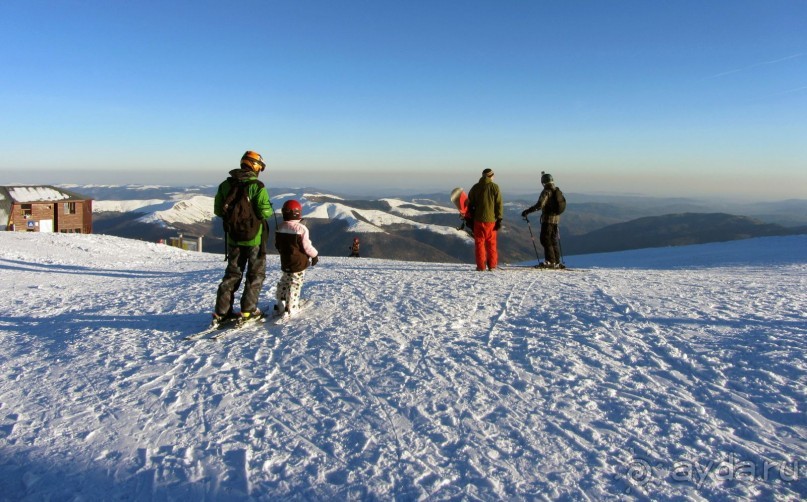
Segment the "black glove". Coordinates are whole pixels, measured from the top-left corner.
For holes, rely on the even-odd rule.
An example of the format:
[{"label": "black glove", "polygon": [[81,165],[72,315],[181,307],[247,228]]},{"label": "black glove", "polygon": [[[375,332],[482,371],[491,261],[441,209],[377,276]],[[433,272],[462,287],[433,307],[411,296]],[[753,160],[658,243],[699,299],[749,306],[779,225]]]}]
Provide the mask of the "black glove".
[{"label": "black glove", "polygon": [[497,219],[494,226],[494,230],[496,231],[500,230],[502,221],[502,219]]},{"label": "black glove", "polygon": [[529,209],[522,211],[521,216],[525,219],[530,212]]},{"label": "black glove", "polygon": [[319,260],[318,256],[316,256],[311,259],[311,266],[316,266]]}]

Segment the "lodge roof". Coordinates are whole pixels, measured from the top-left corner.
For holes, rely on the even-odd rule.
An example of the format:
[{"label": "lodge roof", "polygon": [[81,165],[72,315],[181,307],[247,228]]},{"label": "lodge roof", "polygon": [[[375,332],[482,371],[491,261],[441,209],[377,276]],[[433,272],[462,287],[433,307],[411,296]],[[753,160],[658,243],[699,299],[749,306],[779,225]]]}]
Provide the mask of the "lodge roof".
[{"label": "lodge roof", "polygon": [[67,190],[48,185],[20,185],[16,186],[0,186],[0,201],[5,199],[15,203],[57,202],[58,201],[77,201],[90,200],[90,198]]}]

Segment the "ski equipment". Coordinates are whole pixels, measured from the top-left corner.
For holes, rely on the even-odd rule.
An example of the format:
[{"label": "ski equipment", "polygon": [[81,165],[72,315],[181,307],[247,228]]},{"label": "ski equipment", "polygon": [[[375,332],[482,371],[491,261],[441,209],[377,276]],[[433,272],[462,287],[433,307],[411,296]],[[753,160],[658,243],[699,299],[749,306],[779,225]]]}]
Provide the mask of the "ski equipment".
[{"label": "ski equipment", "polygon": [[473,230],[473,220],[468,203],[468,197],[463,188],[457,187],[451,191],[450,198],[460,213],[460,217],[462,223],[458,230],[467,229],[471,234]]},{"label": "ski equipment", "polygon": [[258,184],[260,188],[264,188],[263,183],[255,179],[242,182],[233,177],[229,179],[231,186],[230,190],[222,205],[223,214],[222,218],[225,234],[235,241],[248,241],[254,239],[263,223],[256,213],[249,195],[249,185]]},{"label": "ski equipment", "polygon": [[542,262],[537,265],[506,265],[498,267],[503,270],[524,271],[531,271],[554,272],[552,271],[563,272],[567,271],[574,272],[588,271],[590,269],[580,268],[570,268],[563,265],[551,266],[547,266]]},{"label": "ski equipment", "polygon": [[206,337],[206,336],[231,327],[235,325],[238,317],[227,317],[219,321],[214,321],[205,329],[196,333],[184,337],[183,340],[192,341]]},{"label": "ski equipment", "polygon": [[297,317],[314,304],[313,300],[307,299],[300,299],[297,311],[293,314],[283,310],[273,309],[270,322],[274,324],[284,324]]},{"label": "ski equipment", "polygon": [[244,317],[237,319],[235,323],[231,325],[228,329],[221,330],[217,333],[209,338],[210,340],[217,341],[234,334],[246,328],[254,325],[263,322],[266,316],[262,311],[256,315],[245,318]]},{"label": "ski equipment", "polygon": [[259,309],[260,314],[249,318],[244,318],[237,314],[225,317],[220,320],[213,320],[207,328],[196,333],[187,336],[182,339],[189,341],[193,341],[203,339],[217,340],[243,328],[254,324],[258,321],[261,321],[265,316],[263,309]]},{"label": "ski equipment", "polygon": [[536,254],[536,258],[540,260],[540,256],[537,247],[531,225],[527,216],[525,214],[524,219],[527,222],[529,231],[534,249]]},{"label": "ski equipment", "polygon": [[542,269],[559,270],[566,269],[565,265],[561,263],[555,263],[541,262],[537,265],[533,267],[537,269]]}]

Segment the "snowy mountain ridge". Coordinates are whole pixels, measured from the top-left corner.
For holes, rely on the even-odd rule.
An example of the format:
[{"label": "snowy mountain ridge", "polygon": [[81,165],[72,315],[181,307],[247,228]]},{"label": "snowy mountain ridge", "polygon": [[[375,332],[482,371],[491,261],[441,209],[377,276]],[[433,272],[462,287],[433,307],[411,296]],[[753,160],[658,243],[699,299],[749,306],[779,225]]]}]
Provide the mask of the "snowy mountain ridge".
[{"label": "snowy mountain ridge", "polygon": [[[417,229],[426,230],[445,235],[455,235],[456,231],[451,227],[440,225],[422,224],[408,218],[438,213],[455,214],[455,209],[433,204],[421,204],[390,198],[379,200],[389,205],[392,213],[376,210],[357,209],[336,201],[343,200],[337,196],[319,193],[285,193],[273,196],[272,202],[278,212],[286,200],[295,199],[300,201],[304,209],[303,214],[304,218],[317,218],[329,220],[345,220],[348,224],[348,230],[352,232],[373,233],[385,232],[383,227],[391,225],[407,225]],[[93,209],[96,213],[113,212],[122,213],[131,212],[144,214],[136,220],[143,223],[156,223],[170,228],[177,223],[183,224],[206,223],[214,219],[213,209],[214,197],[199,195],[190,196],[180,195],[174,200],[121,200],[95,201]]]},{"label": "snowy mountain ridge", "polygon": [[[0,232],[0,334],[0,499],[174,499],[178,500],[369,499],[499,500],[504,499],[686,500],[743,498],[791,500],[807,497],[807,274],[807,236],[795,236],[575,257],[579,271],[555,272],[520,269],[478,274],[469,265],[326,257],[306,274],[304,293],[316,306],[291,324],[254,326],[221,342],[185,343],[181,338],[206,324],[224,266],[220,255],[190,253],[160,245],[100,235],[35,234]],[[277,257],[270,255],[263,301],[269,304],[278,275]]]}]

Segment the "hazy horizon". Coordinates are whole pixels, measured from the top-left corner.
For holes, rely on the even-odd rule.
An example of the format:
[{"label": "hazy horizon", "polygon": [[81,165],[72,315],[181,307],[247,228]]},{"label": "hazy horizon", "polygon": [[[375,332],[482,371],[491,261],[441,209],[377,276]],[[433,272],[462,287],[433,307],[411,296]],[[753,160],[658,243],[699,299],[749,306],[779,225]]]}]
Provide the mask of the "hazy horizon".
[{"label": "hazy horizon", "polygon": [[[267,172],[260,174],[260,179],[270,188],[291,188],[308,187],[357,196],[383,196],[449,193],[452,188],[459,186],[468,190],[480,177],[472,173],[446,173],[430,174],[353,172],[349,173],[295,172]],[[12,172],[0,170],[0,185],[28,184],[89,186],[94,185],[133,186],[150,185],[176,187],[215,186],[227,177],[227,169],[220,172],[205,172],[196,174],[142,171],[134,176],[108,171],[56,171]],[[750,191],[733,193],[728,191],[718,194],[684,188],[679,191],[670,189],[670,182],[654,191],[642,191],[639,186],[617,186],[605,184],[583,183],[572,175],[567,180],[552,172],[557,184],[568,194],[577,193],[591,196],[708,199],[742,202],[774,202],[794,199],[805,200],[807,196],[795,189],[791,196],[776,197],[760,195],[754,196],[753,186],[746,188]],[[530,198],[537,197],[541,189],[539,181],[541,174],[502,176],[497,173],[494,179],[500,186],[506,198],[516,196]]]}]

